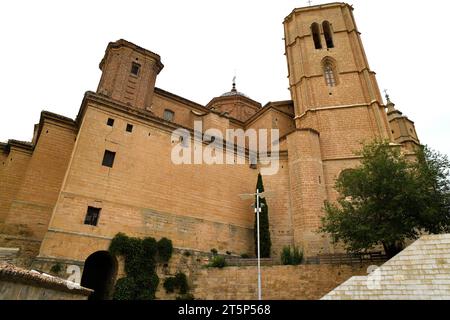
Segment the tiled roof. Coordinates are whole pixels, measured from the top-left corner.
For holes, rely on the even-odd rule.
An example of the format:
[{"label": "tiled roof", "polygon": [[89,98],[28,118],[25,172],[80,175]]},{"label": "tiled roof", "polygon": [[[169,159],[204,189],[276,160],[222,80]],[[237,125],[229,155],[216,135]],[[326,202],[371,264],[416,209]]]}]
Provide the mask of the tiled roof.
[{"label": "tiled roof", "polygon": [[43,287],[66,292],[87,295],[91,294],[93,291],[90,289],[83,287],[78,284],[68,281],[67,280],[42,273],[36,271],[23,269],[15,266],[11,264],[0,264],[0,281],[17,282],[39,287]]}]

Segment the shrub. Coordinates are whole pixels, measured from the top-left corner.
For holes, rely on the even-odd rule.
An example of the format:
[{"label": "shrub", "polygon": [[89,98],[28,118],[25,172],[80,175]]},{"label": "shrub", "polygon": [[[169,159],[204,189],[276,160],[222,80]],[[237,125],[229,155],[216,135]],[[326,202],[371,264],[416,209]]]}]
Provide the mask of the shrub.
[{"label": "shrub", "polygon": [[166,293],[173,293],[175,289],[175,278],[173,277],[168,277],[170,278],[166,278],[163,284],[164,289],[165,287]]},{"label": "shrub", "polygon": [[293,251],[292,258],[291,263],[292,261],[292,265],[297,265],[301,264],[301,263],[303,259],[303,251],[299,250],[299,248],[294,246]]},{"label": "shrub", "polygon": [[184,251],[183,255],[187,257],[191,256],[191,253],[188,251]]},{"label": "shrub", "polygon": [[222,256],[214,256],[214,257],[210,263],[209,266],[211,267],[222,268],[226,266],[226,261],[224,257]]},{"label": "shrub", "polygon": [[217,249],[214,248],[210,250],[214,257],[215,256],[219,253],[218,252]]},{"label": "shrub", "polygon": [[228,255],[231,255],[231,252],[230,251],[226,251],[227,256]]},{"label": "shrub", "polygon": [[184,273],[180,272],[178,272],[175,277],[175,282],[179,290],[179,293],[182,294],[186,294],[189,289],[189,288],[186,275]]},{"label": "shrub", "polygon": [[159,282],[159,278],[156,273],[144,273],[137,277],[136,284],[139,289],[137,293],[136,300],[151,300],[155,299],[155,295]]},{"label": "shrub", "polygon": [[185,274],[181,272],[179,272],[174,276],[176,277],[172,277],[166,278],[163,285],[166,290],[167,293],[173,293],[177,288],[179,293],[183,295],[188,293],[189,287],[187,279],[187,278]]},{"label": "shrub", "polygon": [[[146,256],[154,258],[159,249],[157,241],[154,238],[150,237],[146,237],[148,238],[144,238],[142,242],[142,247],[145,252],[145,254]],[[161,238],[160,242],[162,240]]]},{"label": "shrub", "polygon": [[180,295],[176,297],[176,300],[195,300],[194,296],[191,294],[182,294],[184,295]]},{"label": "shrub", "polygon": [[246,259],[250,258],[249,254],[245,253],[243,253],[242,255],[241,253],[241,258]]},{"label": "shrub", "polygon": [[113,298],[115,300],[135,300],[136,296],[135,291],[136,284],[133,277],[125,277],[120,279],[116,282]]},{"label": "shrub", "polygon": [[112,240],[109,248],[109,252],[113,255],[125,255],[125,253],[129,251],[128,245],[129,243],[129,237],[122,233],[118,233]]},{"label": "shrub", "polygon": [[292,262],[291,251],[290,246],[284,246],[281,253],[281,261],[283,265],[290,265]]},{"label": "shrub", "polygon": [[[155,264],[155,259],[154,254],[155,250],[145,250],[144,245],[144,240],[138,238],[134,238],[130,237],[126,246],[128,251],[122,254],[125,258],[125,270],[127,275],[136,276],[141,274],[143,270],[149,270],[149,272],[154,272]],[[151,241],[147,241],[147,243]]]},{"label": "shrub", "polygon": [[172,241],[166,238],[161,238],[158,242],[157,247],[158,245],[158,251],[159,257],[162,262],[168,262],[170,259],[172,254],[173,248]]},{"label": "shrub", "polygon": [[283,265],[298,265],[302,262],[303,258],[303,251],[298,248],[298,247],[294,246],[292,250],[290,246],[285,246],[282,251],[281,254],[281,261]]},{"label": "shrub", "polygon": [[55,274],[59,274],[62,270],[63,267],[61,263],[58,262],[52,266],[50,270],[50,272],[54,273]]}]

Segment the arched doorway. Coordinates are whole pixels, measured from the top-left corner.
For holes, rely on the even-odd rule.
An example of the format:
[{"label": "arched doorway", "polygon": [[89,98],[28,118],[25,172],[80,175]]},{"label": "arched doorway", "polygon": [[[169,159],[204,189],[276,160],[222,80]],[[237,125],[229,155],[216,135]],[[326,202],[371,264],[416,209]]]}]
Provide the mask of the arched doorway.
[{"label": "arched doorway", "polygon": [[97,251],[88,257],[85,262],[81,282],[81,286],[92,289],[95,291],[90,295],[89,300],[104,300],[111,299],[116,275],[117,273],[117,260],[107,251]]}]

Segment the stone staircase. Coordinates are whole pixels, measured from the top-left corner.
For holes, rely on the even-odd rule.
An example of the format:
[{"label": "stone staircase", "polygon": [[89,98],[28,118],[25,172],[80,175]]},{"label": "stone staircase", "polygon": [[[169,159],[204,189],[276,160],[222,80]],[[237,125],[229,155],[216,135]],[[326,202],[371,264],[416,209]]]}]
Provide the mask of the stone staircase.
[{"label": "stone staircase", "polygon": [[0,247],[0,264],[5,263],[10,264],[14,264],[19,253],[20,249],[18,248],[8,248]]},{"label": "stone staircase", "polygon": [[376,269],[366,276],[354,276],[324,296],[321,300],[439,300],[443,299],[450,300],[450,233],[440,235],[427,235],[420,238],[397,255]]}]

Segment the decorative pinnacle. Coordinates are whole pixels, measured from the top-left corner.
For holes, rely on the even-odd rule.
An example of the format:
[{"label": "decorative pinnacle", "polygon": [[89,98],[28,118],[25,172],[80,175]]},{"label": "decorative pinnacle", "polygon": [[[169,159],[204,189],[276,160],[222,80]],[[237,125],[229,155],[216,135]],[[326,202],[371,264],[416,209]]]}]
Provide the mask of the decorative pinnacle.
[{"label": "decorative pinnacle", "polygon": [[387,89],[384,90],[385,96],[386,99],[388,104],[391,103],[389,94],[387,93]]},{"label": "decorative pinnacle", "polygon": [[233,79],[232,86],[232,90],[230,91],[235,92],[237,91],[236,88],[236,76],[234,76]]}]

